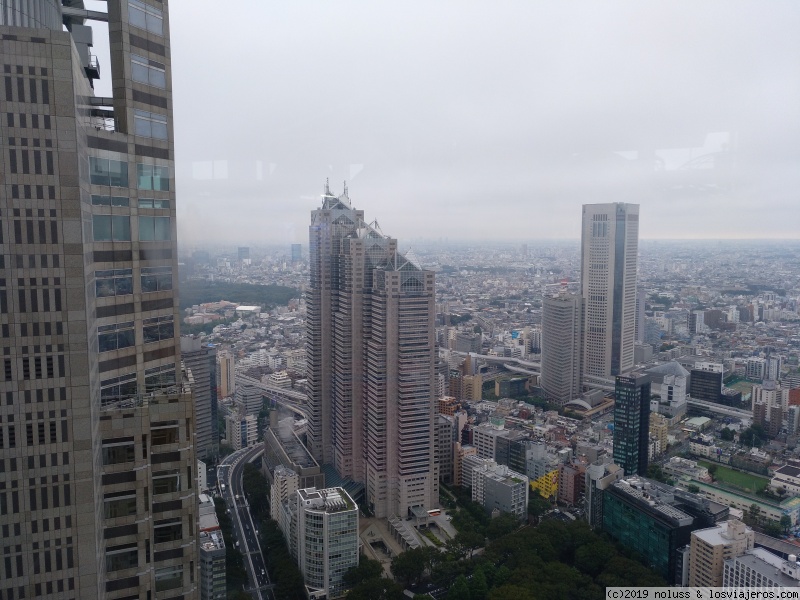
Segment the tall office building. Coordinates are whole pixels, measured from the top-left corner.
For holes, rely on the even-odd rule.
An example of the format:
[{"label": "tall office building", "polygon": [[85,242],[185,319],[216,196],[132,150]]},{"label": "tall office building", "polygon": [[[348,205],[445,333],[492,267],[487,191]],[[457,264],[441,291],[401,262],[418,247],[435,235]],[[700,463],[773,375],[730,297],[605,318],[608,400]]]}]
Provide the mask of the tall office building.
[{"label": "tall office building", "polygon": [[615,383],[614,430],[613,456],[614,462],[622,467],[626,476],[635,475],[646,475],[648,466],[650,398],[650,377],[645,375],[631,377],[617,376]]},{"label": "tall office building", "polygon": [[622,203],[583,205],[581,252],[581,285],[585,306],[583,370],[586,375],[602,377],[624,374],[633,368],[636,318],[636,293],[639,211],[639,205]]},{"label": "tall office building", "polygon": [[397,249],[397,241],[383,234],[376,222],[366,224],[363,211],[353,208],[346,192],[336,198],[326,186],[322,207],[312,212],[310,231],[310,285],[307,294],[307,364],[309,419],[307,437],[310,451],[321,464],[332,464],[341,475],[366,484],[366,502],[377,517],[406,516],[410,508],[438,506],[438,474],[435,460],[434,425],[435,404],[434,273],[421,269],[411,256],[403,256]]},{"label": "tall office building", "polygon": [[291,244],[291,263],[299,263],[302,259],[302,244]]},{"label": "tall office building", "polygon": [[541,384],[548,400],[562,405],[580,396],[582,392],[582,370],[581,366],[583,335],[583,299],[578,295],[569,293],[562,289],[556,296],[546,296],[543,301],[542,324],[542,351]]},{"label": "tall office building", "polygon": [[216,350],[213,345],[202,344],[199,338],[192,336],[181,336],[181,354],[185,368],[190,372],[193,384],[195,411],[195,446],[197,458],[202,460],[215,459],[219,452],[219,434],[216,375],[217,363]]},{"label": "tall office building", "polygon": [[[177,323],[180,315],[174,285],[177,268],[169,39],[167,0],[126,0],[108,3],[108,13],[84,10],[82,1],[0,0],[0,37],[2,140],[0,144],[0,209],[2,254],[0,288],[0,337],[4,373],[0,381],[0,551],[6,562],[0,582],[0,598],[197,598],[197,502],[195,486],[194,418],[191,389],[182,371]],[[91,52],[93,31],[86,21],[108,21],[111,65],[100,65]],[[101,73],[110,75],[114,97],[96,97],[92,85]]]}]

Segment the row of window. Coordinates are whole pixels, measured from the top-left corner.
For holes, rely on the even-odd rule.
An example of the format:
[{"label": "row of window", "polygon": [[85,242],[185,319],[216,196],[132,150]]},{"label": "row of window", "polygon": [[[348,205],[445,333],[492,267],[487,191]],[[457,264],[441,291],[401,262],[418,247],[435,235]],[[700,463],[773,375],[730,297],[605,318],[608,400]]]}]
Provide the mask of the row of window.
[{"label": "row of window", "polygon": [[[117,270],[95,271],[96,283],[96,297],[107,297],[128,295],[133,293],[133,280],[132,269],[115,269]],[[141,289],[143,293],[172,290],[172,267],[141,267]]]},{"label": "row of window", "polygon": [[[126,215],[93,215],[93,241],[97,242],[108,241],[131,241],[131,217]],[[171,239],[170,216],[138,216],[139,230],[139,241],[167,241]]]},{"label": "row of window", "polygon": [[163,35],[163,14],[161,10],[146,3],[140,0],[129,0],[128,4],[129,24],[157,35]]},{"label": "row of window", "polygon": [[[98,195],[91,195],[92,205],[97,206],[122,207],[130,207],[130,199],[127,197]],[[138,207],[144,209],[170,209],[170,200],[166,199],[139,198],[138,203]]]},{"label": "row of window", "polygon": [[[129,187],[128,166],[127,162],[95,157],[89,157],[90,165],[90,180],[92,184],[113,187]],[[170,191],[169,179],[170,175],[169,167],[143,164],[137,164],[137,185],[139,190]]]},{"label": "row of window", "polygon": [[[111,406],[121,401],[136,397],[140,393],[135,373],[131,373],[101,381],[101,406]],[[172,387],[176,381],[175,366],[170,364],[145,370],[145,393],[153,392],[166,387]],[[133,450],[132,445],[128,451],[127,447],[114,450],[106,457],[106,450],[104,447],[104,464],[115,464],[119,462],[133,461]],[[113,344],[113,339],[108,341]],[[159,333],[159,339],[168,339],[161,338]]]},{"label": "row of window", "polygon": [[[98,327],[99,352],[104,352],[127,348],[135,346],[135,322],[125,322]],[[143,338],[145,344],[166,340],[174,337],[174,328],[173,315],[151,319],[146,319],[143,324]]]}]

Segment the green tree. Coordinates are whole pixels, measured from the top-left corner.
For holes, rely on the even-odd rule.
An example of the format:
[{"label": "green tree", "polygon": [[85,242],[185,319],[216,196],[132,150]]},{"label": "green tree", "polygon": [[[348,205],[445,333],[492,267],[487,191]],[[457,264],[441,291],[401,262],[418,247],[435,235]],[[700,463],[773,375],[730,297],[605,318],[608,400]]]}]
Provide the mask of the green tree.
[{"label": "green tree", "polygon": [[504,585],[492,590],[489,595],[489,600],[536,600],[533,592],[526,588],[516,585]]},{"label": "green tree", "polygon": [[391,566],[392,574],[403,582],[406,587],[418,583],[424,574],[426,569],[426,564],[425,560],[428,556],[423,556],[422,548],[408,550],[398,555],[392,559]]},{"label": "green tree", "polygon": [[380,577],[366,580],[352,588],[347,594],[346,598],[349,600],[404,600],[403,588],[387,578]]},{"label": "green tree", "polygon": [[537,519],[551,508],[551,504],[544,498],[537,493],[533,492],[529,494],[529,500],[527,509],[529,515],[535,519]]},{"label": "green tree", "polygon": [[792,524],[791,518],[787,515],[782,515],[780,521],[780,527],[783,534],[788,534]]},{"label": "green tree", "polygon": [[504,513],[491,520],[486,529],[486,537],[493,540],[510,533],[519,527],[519,521],[515,515],[508,513]]},{"label": "green tree", "polygon": [[471,600],[469,586],[466,578],[462,575],[457,577],[447,595],[447,600]]},{"label": "green tree", "polygon": [[707,469],[709,473],[712,477],[712,479],[715,473],[716,473],[718,469],[718,465],[711,463],[707,468]]},{"label": "green tree", "polygon": [[575,565],[580,571],[596,578],[602,571],[611,559],[617,555],[616,548],[604,541],[598,540],[591,543],[578,547],[575,552]]},{"label": "green tree", "polygon": [[700,489],[697,485],[692,484],[688,484],[690,485],[687,485],[687,490],[691,493],[697,493],[701,490]]},{"label": "green tree", "polygon": [[733,441],[734,437],[734,431],[727,427],[724,427],[720,432],[720,436],[722,440],[727,441]]},{"label": "green tree", "polygon": [[486,577],[482,568],[477,568],[469,582],[470,600],[486,600],[489,590]]},{"label": "green tree", "polygon": [[464,548],[469,555],[471,557],[475,550],[483,546],[485,540],[484,536],[476,531],[467,531],[459,531],[454,539]]},{"label": "green tree", "polygon": [[383,568],[380,562],[361,555],[359,560],[359,564],[345,572],[343,576],[343,580],[346,586],[352,587],[370,579],[382,577],[383,573]]},{"label": "green tree", "polygon": [[666,482],[667,478],[662,469],[660,465],[654,464],[649,464],[647,470],[647,477],[655,480],[661,482]]}]

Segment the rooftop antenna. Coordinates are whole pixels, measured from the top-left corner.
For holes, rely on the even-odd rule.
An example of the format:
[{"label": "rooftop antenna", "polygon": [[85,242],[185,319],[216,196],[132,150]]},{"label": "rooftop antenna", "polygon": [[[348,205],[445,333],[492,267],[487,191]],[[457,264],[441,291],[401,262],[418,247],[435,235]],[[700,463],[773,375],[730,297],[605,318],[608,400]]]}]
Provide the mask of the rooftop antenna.
[{"label": "rooftop antenna", "polygon": [[343,186],[343,195],[346,197],[348,197],[348,190],[346,181],[345,179]]},{"label": "rooftop antenna", "polygon": [[329,178],[326,178],[325,189],[325,195],[327,196],[331,196],[331,192],[329,186]]}]

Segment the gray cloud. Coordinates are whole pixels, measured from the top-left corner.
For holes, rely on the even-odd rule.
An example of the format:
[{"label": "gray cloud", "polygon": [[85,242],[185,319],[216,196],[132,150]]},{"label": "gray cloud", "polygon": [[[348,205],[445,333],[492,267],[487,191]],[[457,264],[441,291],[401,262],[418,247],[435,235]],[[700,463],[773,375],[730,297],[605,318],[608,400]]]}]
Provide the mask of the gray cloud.
[{"label": "gray cloud", "polygon": [[347,178],[353,202],[397,238],[522,239],[577,237],[581,203],[620,200],[642,203],[642,237],[797,237],[800,148],[800,4],[792,1],[652,2],[455,2],[268,2],[245,0],[228,5],[209,0],[171,0],[171,17],[180,239],[190,244],[203,240],[289,243],[305,240],[310,209],[315,208],[326,176],[336,191]]}]

